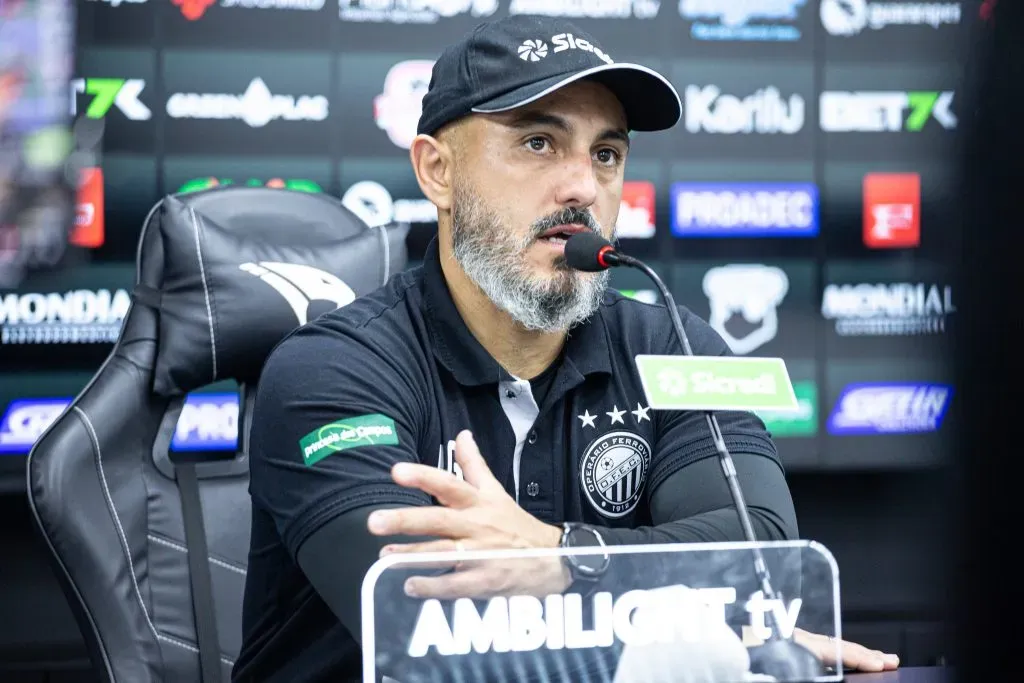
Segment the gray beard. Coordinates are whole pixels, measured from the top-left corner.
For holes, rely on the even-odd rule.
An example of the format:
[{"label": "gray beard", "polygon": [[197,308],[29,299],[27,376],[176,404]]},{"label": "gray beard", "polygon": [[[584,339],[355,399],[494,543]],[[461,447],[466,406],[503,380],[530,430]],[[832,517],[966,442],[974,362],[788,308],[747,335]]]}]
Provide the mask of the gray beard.
[{"label": "gray beard", "polygon": [[453,196],[452,220],[453,255],[466,274],[496,306],[527,330],[551,333],[566,330],[586,320],[597,311],[608,285],[610,272],[588,273],[572,270],[562,262],[556,265],[556,275],[550,279],[540,278],[531,273],[525,258],[525,252],[536,239],[537,231],[533,230],[527,237],[517,238],[511,226],[497,214],[488,210],[478,198],[465,189],[463,183],[457,183]]}]

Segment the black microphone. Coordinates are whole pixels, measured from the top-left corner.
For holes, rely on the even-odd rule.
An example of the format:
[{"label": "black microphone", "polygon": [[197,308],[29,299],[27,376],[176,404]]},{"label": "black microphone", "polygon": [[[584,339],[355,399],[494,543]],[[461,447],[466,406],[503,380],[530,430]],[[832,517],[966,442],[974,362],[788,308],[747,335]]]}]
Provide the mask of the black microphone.
[{"label": "black microphone", "polygon": [[[570,236],[565,246],[565,262],[573,269],[588,272],[598,272],[613,267],[632,267],[644,272],[657,288],[665,302],[674,330],[686,356],[694,355],[673,297],[659,276],[643,262],[620,252],[609,242],[595,232],[583,232]],[[779,680],[809,680],[824,674],[824,669],[815,655],[795,642],[781,638],[781,630],[772,610],[768,610],[766,614],[772,621],[772,637],[763,645],[751,650],[751,666],[753,671],[774,676]],[[748,509],[737,476],[733,460],[725,443],[717,420],[713,412],[707,409],[705,416],[746,540],[752,543],[757,543]],[[766,600],[779,599],[771,585],[770,573],[761,550],[756,545],[752,548],[755,572]]]}]

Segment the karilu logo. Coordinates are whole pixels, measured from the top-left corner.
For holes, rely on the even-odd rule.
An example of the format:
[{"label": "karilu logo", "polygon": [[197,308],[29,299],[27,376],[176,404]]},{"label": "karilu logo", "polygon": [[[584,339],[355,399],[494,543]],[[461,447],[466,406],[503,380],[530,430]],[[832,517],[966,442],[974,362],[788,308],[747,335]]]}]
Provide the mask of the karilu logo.
[{"label": "karilu logo", "polygon": [[166,109],[169,116],[176,119],[240,119],[253,128],[262,127],[275,120],[296,121],[324,121],[328,115],[329,103],[327,97],[320,95],[273,95],[263,80],[257,77],[252,80],[243,95],[224,94],[175,93],[167,101]]},{"label": "karilu logo", "polygon": [[[240,269],[259,278],[280,294],[294,311],[299,325],[303,325],[318,315],[351,303],[356,297],[352,289],[336,276],[305,264],[280,263],[263,261],[258,263],[242,263]],[[314,306],[322,303],[335,304],[328,307]]]},{"label": "karilu logo", "polygon": [[777,87],[768,86],[742,98],[734,95],[723,94],[720,88],[714,85],[701,86],[691,85],[685,89],[685,124],[687,131],[693,133],[734,134],[743,133],[776,134],[796,134],[803,128],[805,117],[805,101],[800,95],[794,94],[785,99]]},{"label": "karilu logo", "polygon": [[3,344],[86,344],[115,342],[130,304],[130,296],[124,288],[112,292],[107,289],[92,290],[81,289],[62,293],[43,293],[7,294],[0,305],[0,326]]},{"label": "karilu logo", "polygon": [[828,132],[897,132],[901,131],[920,132],[931,119],[946,130],[957,128],[957,118],[951,109],[954,93],[950,91],[918,91],[896,92],[864,91],[847,92],[839,91],[826,91],[820,95],[820,120],[822,130]]},{"label": "karilu logo", "polygon": [[820,7],[820,18],[825,29],[830,35],[846,37],[858,34],[866,29],[879,30],[891,25],[924,25],[938,28],[944,24],[959,24],[961,19],[961,2],[932,2],[928,3],[912,2],[870,2],[866,0],[822,0]]},{"label": "karilu logo", "polygon": [[147,83],[142,79],[92,78],[80,78],[71,80],[71,116],[77,116],[77,93],[93,96],[85,111],[85,117],[93,119],[102,119],[112,107],[116,107],[127,119],[134,121],[148,121],[152,115],[151,111],[139,98]]},{"label": "karilu logo", "polygon": [[[710,303],[709,325],[719,333],[734,352],[739,355],[749,354],[776,337],[778,330],[778,308],[788,291],[789,281],[784,271],[776,267],[755,264],[751,265],[731,265],[713,268],[706,273],[703,280],[703,290]],[[754,330],[738,338],[730,332],[727,325],[738,312],[747,324],[761,323]]]}]

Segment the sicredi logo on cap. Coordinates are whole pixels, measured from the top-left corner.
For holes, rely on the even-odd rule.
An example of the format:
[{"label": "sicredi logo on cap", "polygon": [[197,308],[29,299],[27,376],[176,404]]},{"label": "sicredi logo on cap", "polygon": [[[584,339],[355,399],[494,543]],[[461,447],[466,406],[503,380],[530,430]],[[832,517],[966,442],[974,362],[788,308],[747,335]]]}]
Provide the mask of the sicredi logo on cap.
[{"label": "sicredi logo on cap", "polygon": [[[554,47],[550,51],[553,55],[568,50],[580,50],[592,53],[607,64],[615,63],[613,59],[598,47],[581,38],[577,38],[571,33],[560,33],[551,37],[550,42]],[[522,61],[536,62],[545,58],[549,53],[549,47],[546,41],[540,40],[527,40],[518,46],[517,53]]]}]

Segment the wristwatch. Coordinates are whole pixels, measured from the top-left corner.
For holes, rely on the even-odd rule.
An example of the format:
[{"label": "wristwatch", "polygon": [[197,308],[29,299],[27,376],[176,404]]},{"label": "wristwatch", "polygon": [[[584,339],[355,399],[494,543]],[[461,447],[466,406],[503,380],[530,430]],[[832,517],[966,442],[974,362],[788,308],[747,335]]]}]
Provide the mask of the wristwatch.
[{"label": "wristwatch", "polygon": [[[610,557],[608,552],[580,554],[572,553],[563,557],[563,561],[568,569],[572,580],[571,588],[582,588],[586,591],[594,587],[602,576],[606,573],[610,564]],[[590,547],[607,547],[599,532],[594,528],[584,524],[573,522],[564,522],[559,547],[568,549]]]}]

